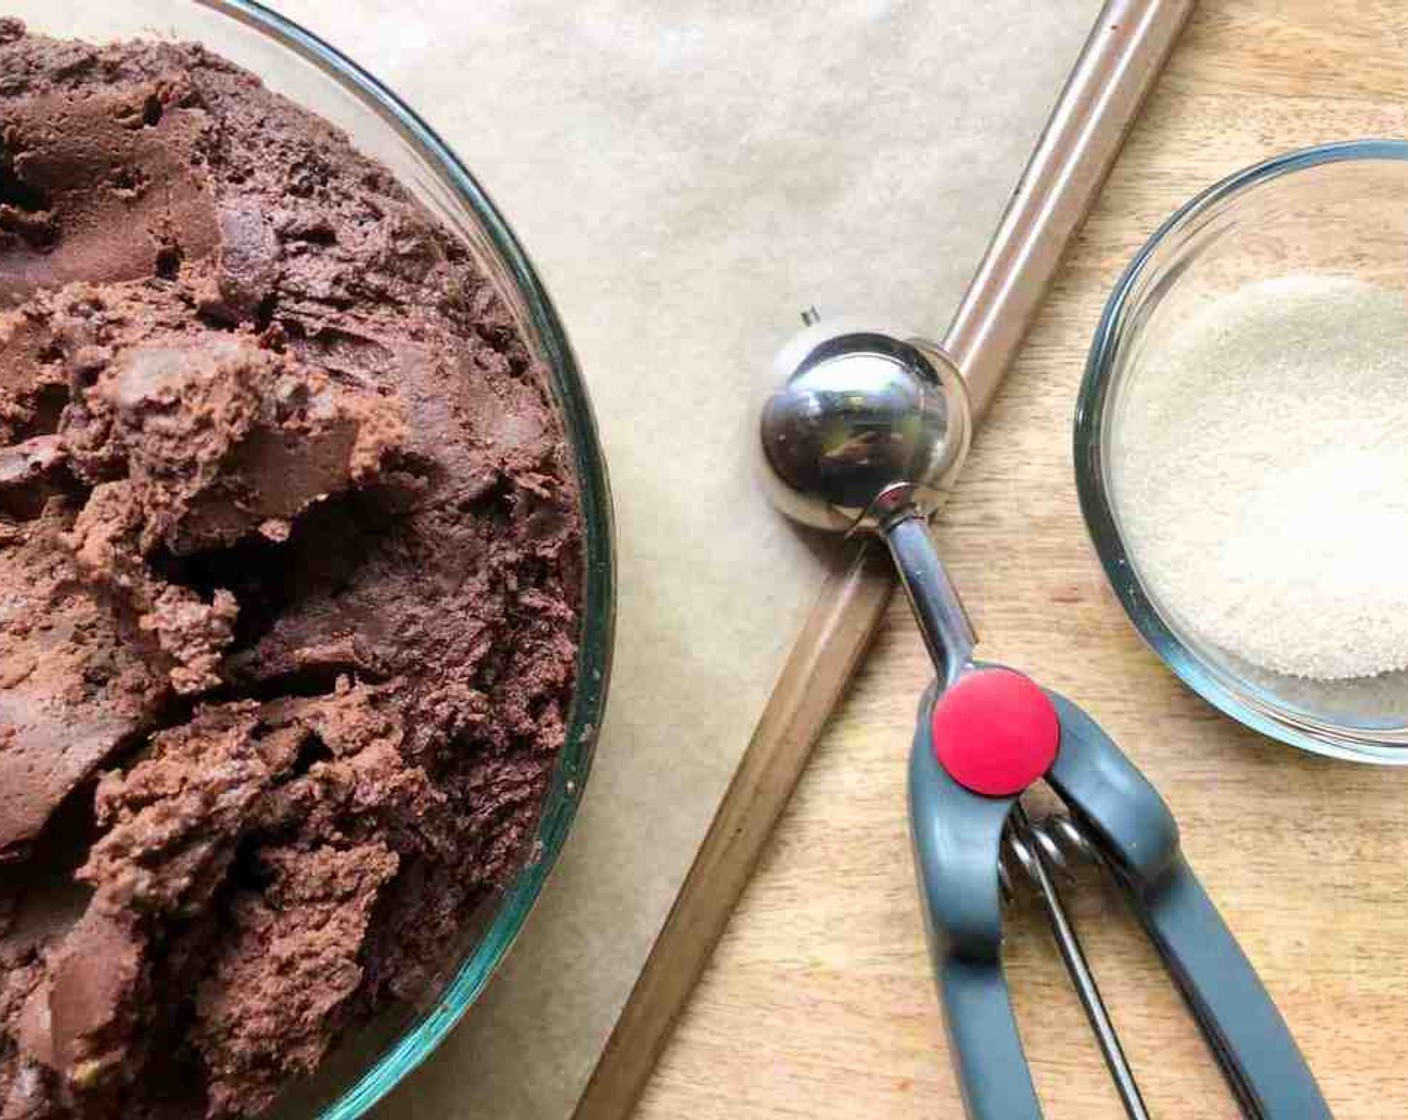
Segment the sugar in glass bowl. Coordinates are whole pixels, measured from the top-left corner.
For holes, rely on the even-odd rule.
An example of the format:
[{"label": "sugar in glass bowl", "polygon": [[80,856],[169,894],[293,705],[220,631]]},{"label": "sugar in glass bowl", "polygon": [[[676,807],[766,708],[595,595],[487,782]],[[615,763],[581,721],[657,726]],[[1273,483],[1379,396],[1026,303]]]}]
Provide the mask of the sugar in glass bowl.
[{"label": "sugar in glass bowl", "polygon": [[[1118,282],[1099,321],[1078,401],[1074,445],[1078,492],[1087,525],[1109,581],[1140,634],[1182,680],[1223,712],[1266,735],[1321,755],[1388,764],[1408,764],[1408,671],[1400,669],[1337,678],[1266,668],[1274,658],[1250,659],[1215,643],[1190,618],[1188,581],[1181,581],[1182,611],[1134,528],[1141,515],[1137,488],[1128,485],[1131,425],[1154,393],[1197,392],[1196,377],[1175,385],[1159,380],[1179,377],[1177,364],[1161,360],[1209,308],[1255,286],[1267,297],[1316,285],[1372,285],[1379,305],[1408,304],[1408,142],[1365,140],[1314,147],[1274,158],[1227,178],[1184,205],[1149,239]],[[1370,324],[1349,313],[1318,341],[1330,350],[1355,347]],[[1315,416],[1305,411],[1306,390],[1332,401],[1336,393],[1355,391],[1322,372],[1318,385],[1302,386],[1299,436]],[[1263,547],[1268,580],[1278,575],[1276,549]],[[1246,354],[1255,340],[1229,338],[1227,354]],[[1210,441],[1201,440],[1188,454],[1217,454]],[[1162,483],[1171,489],[1186,483],[1175,468]],[[1313,529],[1287,548],[1316,546]],[[1373,526],[1364,525],[1354,538],[1374,541]],[[1287,609],[1315,610],[1312,595]],[[1207,500],[1206,490],[1185,495],[1190,501]],[[1291,638],[1314,629],[1308,626],[1286,631]],[[1326,525],[1322,532],[1342,532],[1344,526]],[[1408,476],[1396,481],[1408,495]],[[1230,443],[1238,427],[1227,423]]]}]

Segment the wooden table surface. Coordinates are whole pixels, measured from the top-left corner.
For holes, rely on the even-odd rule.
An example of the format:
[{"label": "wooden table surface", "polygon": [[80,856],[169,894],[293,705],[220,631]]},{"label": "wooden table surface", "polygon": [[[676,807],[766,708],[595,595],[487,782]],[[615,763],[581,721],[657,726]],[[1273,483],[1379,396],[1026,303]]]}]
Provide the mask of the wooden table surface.
[{"label": "wooden table surface", "polygon": [[[1275,152],[1326,140],[1408,134],[1408,7],[1393,0],[1204,0],[1069,260],[1025,352],[1001,392],[936,536],[983,638],[983,654],[1023,668],[1088,707],[1159,787],[1181,822],[1187,854],[1291,1024],[1340,1120],[1408,1116],[1408,962],[1408,828],[1403,824],[1408,772],[1322,761],[1260,738],[1222,718],[1174,679],[1138,639],[1104,582],[1083,530],[1072,479],[1070,433],[1076,388],[1101,303],[1125,262],[1167,213],[1204,185]],[[641,1120],[884,1117],[891,1120],[962,1116],[930,975],[906,834],[904,770],[915,703],[931,671],[914,628],[898,600],[871,656],[818,751],[639,1109]],[[1239,1115],[1190,1019],[1118,900],[1096,887],[1080,894],[1076,920],[1154,1115],[1192,1120]],[[1011,917],[1007,961],[1020,1026],[1049,1117],[1094,1120],[1123,1114],[1043,924],[1030,903]]]}]

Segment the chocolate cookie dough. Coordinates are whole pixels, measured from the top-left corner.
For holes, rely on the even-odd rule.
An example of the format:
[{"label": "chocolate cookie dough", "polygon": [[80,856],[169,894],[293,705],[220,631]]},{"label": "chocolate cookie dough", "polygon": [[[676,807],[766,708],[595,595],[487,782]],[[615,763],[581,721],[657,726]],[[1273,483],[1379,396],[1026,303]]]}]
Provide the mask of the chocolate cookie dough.
[{"label": "chocolate cookie dough", "polygon": [[341,1034],[392,999],[418,997],[451,958],[467,916],[522,865],[564,729],[576,654],[580,528],[567,450],[540,370],[487,276],[383,168],[356,153],[343,135],[200,46],[135,41],[103,47],[28,35],[16,21],[0,20],[0,1119],[254,1116],[293,1078],[313,1071]]}]

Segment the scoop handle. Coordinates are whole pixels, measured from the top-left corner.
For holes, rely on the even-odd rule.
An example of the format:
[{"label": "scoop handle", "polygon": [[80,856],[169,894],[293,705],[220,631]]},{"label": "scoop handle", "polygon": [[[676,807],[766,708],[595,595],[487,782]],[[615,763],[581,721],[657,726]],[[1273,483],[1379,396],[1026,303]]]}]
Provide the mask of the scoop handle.
[{"label": "scoop handle", "polygon": [[944,1011],[945,1026],[968,1120],[1041,1120],[1042,1115],[1011,1008],[1009,989],[999,962],[971,962],[952,956],[938,962],[937,980]]},{"label": "scoop handle", "polygon": [[1251,964],[1182,855],[1176,821],[1156,790],[1095,722],[1075,704],[1048,691],[1061,723],[1061,749],[1047,779],[1092,833],[1148,931],[1246,1113],[1258,1120],[1326,1120],[1330,1111],[1288,1027]]},{"label": "scoop handle", "polygon": [[1329,1120],[1332,1114],[1288,1027],[1250,963],[1187,862],[1180,855],[1157,882],[1136,892],[1136,905],[1171,974],[1189,1004],[1246,1113],[1261,1120]]},{"label": "scoop handle", "polygon": [[918,884],[951,1055],[969,1120],[1040,1120],[1042,1113],[1021,1043],[1001,962],[1002,896],[998,870],[1003,830],[1016,799],[979,797],[958,785],[939,765],[926,727],[933,691],[924,700],[910,759],[909,782],[911,834]]},{"label": "scoop handle", "polygon": [[970,663],[977,637],[957,591],[938,554],[927,519],[916,510],[910,510],[886,524],[883,534],[931,659],[944,686],[951,685]]}]

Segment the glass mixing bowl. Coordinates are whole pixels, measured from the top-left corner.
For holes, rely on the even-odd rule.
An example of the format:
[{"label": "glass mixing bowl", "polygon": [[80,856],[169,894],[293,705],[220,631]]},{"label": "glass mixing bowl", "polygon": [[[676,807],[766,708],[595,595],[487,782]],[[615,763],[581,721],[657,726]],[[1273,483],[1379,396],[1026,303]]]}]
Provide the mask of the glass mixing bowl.
[{"label": "glass mixing bowl", "polygon": [[452,151],[408,106],[353,62],[299,26],[246,0],[10,0],[2,13],[19,17],[35,32],[97,41],[141,36],[197,41],[260,76],[267,86],[340,126],[358,149],[388,165],[425,206],[468,245],[512,309],[530,347],[545,364],[574,459],[584,524],[583,590],[576,686],[567,733],[533,840],[512,885],[470,917],[454,957],[447,961],[442,982],[416,1005],[391,1007],[340,1045],[314,1079],[295,1086],[272,1114],[277,1117],[346,1120],[363,1115],[438,1045],[476,999],[517,935],[562,847],[583,792],[604,707],[613,636],[614,576],[611,508],[605,468],[588,397],[564,330],[543,286],[503,217]]},{"label": "glass mixing bowl", "polygon": [[1329,756],[1388,764],[1408,764],[1408,671],[1335,681],[1319,681],[1267,671],[1199,638],[1149,583],[1123,533],[1115,449],[1125,406],[1158,364],[1150,360],[1201,308],[1248,283],[1304,274],[1360,279],[1408,298],[1408,142],[1366,140],[1316,147],[1276,157],[1223,180],[1184,205],[1149,239],[1117,283],[1098,325],[1078,401],[1074,441],[1076,478],[1083,513],[1108,579],[1138,631],[1179,677],[1216,707],[1250,727],[1292,745]]}]

